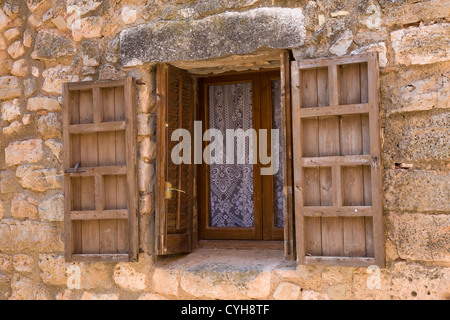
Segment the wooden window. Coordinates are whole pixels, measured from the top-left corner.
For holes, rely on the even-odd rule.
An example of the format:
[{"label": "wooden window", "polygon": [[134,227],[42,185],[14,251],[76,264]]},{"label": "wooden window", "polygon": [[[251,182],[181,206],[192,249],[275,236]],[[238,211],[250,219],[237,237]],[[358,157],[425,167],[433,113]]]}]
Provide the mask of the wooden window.
[{"label": "wooden window", "polygon": [[[204,162],[200,169],[198,189],[199,193],[199,239],[244,240],[283,240],[283,211],[280,217],[277,211],[284,210],[276,207],[279,194],[274,193],[277,181],[273,175],[261,175],[261,168],[268,166],[259,163],[259,157],[256,164],[248,164],[241,167],[236,164],[210,165]],[[207,77],[199,79],[199,118],[203,124],[203,132],[209,129],[219,129],[225,139],[225,130],[239,128],[243,130],[254,129],[257,135],[256,143],[260,144],[259,129],[267,129],[268,153],[271,154],[270,145],[270,130],[276,128],[274,109],[274,105],[281,102],[280,71],[267,71],[263,72],[242,73]],[[219,215],[227,216],[228,220],[218,218]],[[211,142],[205,141],[204,148]],[[214,121],[222,116],[223,120]],[[220,123],[226,123],[222,127]],[[274,100],[279,98],[280,102]]]},{"label": "wooden window", "polygon": [[382,211],[379,110],[378,57],[375,52],[356,56],[292,62],[292,122],[294,158],[295,218],[297,257],[301,264],[315,264],[353,266],[384,265],[384,241]]},{"label": "wooden window", "polygon": [[136,137],[134,98],[134,86],[132,78],[128,77],[123,80],[97,83],[90,82],[68,83],[64,85],[64,108],[63,115],[65,215],[65,261],[136,261],[138,252],[136,159]]},{"label": "wooden window", "polygon": [[172,148],[179,143],[171,140],[172,132],[177,129],[187,129],[193,138],[194,112],[194,81],[191,75],[187,72],[168,65],[157,65],[157,94],[158,112],[157,139],[158,147],[156,189],[156,253],[162,255],[191,252],[193,245],[193,207],[195,199],[195,193],[194,165],[185,164],[175,165],[171,159]]}]

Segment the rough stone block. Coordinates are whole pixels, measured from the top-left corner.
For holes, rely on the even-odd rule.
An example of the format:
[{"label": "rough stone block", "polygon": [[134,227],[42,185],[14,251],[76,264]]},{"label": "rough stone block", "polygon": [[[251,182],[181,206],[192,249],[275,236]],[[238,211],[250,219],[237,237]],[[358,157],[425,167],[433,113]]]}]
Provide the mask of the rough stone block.
[{"label": "rough stone block", "polygon": [[21,59],[16,61],[12,64],[11,74],[19,77],[25,77],[29,74],[29,70],[27,62],[25,59]]},{"label": "rough stone block", "polygon": [[89,292],[84,292],[81,297],[81,300],[119,300],[119,294],[115,293],[106,293],[102,294]]},{"label": "rough stone block", "polygon": [[21,41],[15,41],[8,47],[7,51],[10,56],[14,59],[18,59],[19,58],[25,53],[25,49]]},{"label": "rough stone block", "polygon": [[21,96],[23,91],[22,86],[18,78],[14,76],[4,76],[0,77],[0,100],[8,100],[20,97]]},{"label": "rough stone block", "polygon": [[393,162],[425,161],[448,160],[450,156],[450,137],[448,130],[450,123],[450,111],[444,110],[437,110],[434,112],[430,112],[418,114],[416,113],[400,114],[390,117],[386,120],[385,129],[384,158],[393,160]]},{"label": "rough stone block", "polygon": [[46,115],[39,118],[37,122],[38,130],[41,134],[44,139],[57,138],[61,138],[62,126],[62,124],[57,113],[50,113]]},{"label": "rough stone block", "polygon": [[145,290],[148,286],[149,276],[149,272],[141,272],[135,268],[132,264],[126,263],[118,263],[114,270],[113,278],[116,284],[123,289],[134,292],[137,291],[141,291]]},{"label": "rough stone block", "polygon": [[60,222],[64,221],[64,194],[58,194],[48,199],[39,203],[38,208],[39,215],[41,220],[46,221],[51,221]]},{"label": "rough stone block", "polygon": [[42,192],[53,189],[62,189],[62,174],[58,174],[57,169],[46,169],[41,166],[19,166],[16,171],[16,175],[19,179],[19,183],[23,188],[31,190],[37,192]]},{"label": "rough stone block", "polygon": [[35,111],[46,110],[50,112],[57,112],[61,111],[61,106],[58,100],[56,99],[49,98],[43,97],[39,97],[41,98],[30,98],[28,101],[27,106],[27,110],[30,111]]},{"label": "rough stone block", "polygon": [[53,93],[61,95],[62,93],[62,84],[66,82],[74,82],[79,81],[79,77],[73,73],[74,72],[70,66],[63,66],[59,65],[59,66],[45,70],[42,74],[45,79],[42,90],[49,93]]},{"label": "rough stone block", "polygon": [[441,173],[433,171],[407,170],[397,170],[389,169],[385,170],[384,179],[385,191],[384,189],[385,201],[385,209],[391,211],[399,210],[412,212],[416,211],[423,212],[429,211],[436,212],[446,212],[450,206],[450,200],[448,196],[450,173]]},{"label": "rough stone block", "polygon": [[52,254],[39,254],[39,260],[38,264],[41,271],[40,276],[43,282],[47,284],[54,285],[67,285],[67,275],[66,271],[67,269],[67,265],[63,256]]},{"label": "rough stone block", "polygon": [[303,44],[306,36],[303,11],[299,8],[292,9],[288,8],[259,8],[241,12],[228,12],[211,16],[198,20],[172,21],[152,23],[122,31],[121,36],[121,49],[122,61],[126,66],[139,65],[146,62],[161,61],[175,61],[182,60],[186,61],[201,60],[233,54],[247,54],[263,47],[277,48],[298,47]]},{"label": "rough stone block", "polygon": [[3,237],[0,237],[0,246],[3,252],[12,252],[17,253],[26,250],[30,250],[31,248],[35,251],[45,252],[64,251],[64,245],[61,238],[62,235],[56,227],[45,223],[27,220],[25,221],[19,221],[8,219],[2,219],[0,222],[0,233]]},{"label": "rough stone block", "polygon": [[55,32],[51,31],[44,30],[39,32],[36,37],[33,55],[32,54],[33,59],[46,60],[53,60],[62,57],[68,57],[73,55],[77,52],[71,40]]},{"label": "rough stone block", "polygon": [[28,273],[34,272],[33,271],[35,267],[35,262],[33,257],[29,255],[23,254],[13,255],[13,265],[15,270],[19,272]]},{"label": "rough stone block", "polygon": [[4,103],[2,107],[2,119],[5,121],[11,122],[21,116],[21,112],[20,108],[19,101],[18,99],[14,99],[13,101],[9,101]]},{"label": "rough stone block", "polygon": [[141,140],[140,145],[140,156],[143,161],[147,163],[151,162],[151,161],[155,160],[156,156],[156,142],[149,137],[150,136],[146,136]]},{"label": "rough stone block", "polygon": [[153,164],[146,163],[143,161],[138,161],[138,191],[143,192],[150,193],[152,190],[153,180],[155,172],[155,168]]},{"label": "rough stone block", "polygon": [[12,166],[21,164],[28,163],[32,164],[41,161],[44,155],[42,147],[42,140],[38,139],[30,139],[30,140],[11,142],[5,150],[5,161],[7,166]]},{"label": "rough stone block", "polygon": [[273,295],[274,298],[278,300],[297,300],[299,296],[300,292],[300,287],[297,285],[291,283],[285,282],[281,282],[283,283],[279,284],[275,291]]},{"label": "rough stone block", "polygon": [[12,216],[16,219],[25,219],[38,220],[38,208],[37,210],[38,201],[32,197],[26,194],[16,194],[13,199],[11,205],[11,212]]},{"label": "rough stone block", "polygon": [[450,238],[450,215],[446,214],[441,214],[437,215],[431,214],[401,213],[397,213],[391,212],[387,217],[387,232],[388,238],[394,245],[399,258],[407,260],[430,261],[450,261],[450,248],[448,245]]},{"label": "rough stone block", "polygon": [[0,254],[0,271],[6,272],[8,271],[12,271],[13,269],[12,256],[7,254]]},{"label": "rough stone block", "polygon": [[392,46],[395,53],[395,63],[400,64],[408,65],[415,64],[428,64],[443,61],[450,60],[450,50],[448,50],[448,40],[450,37],[450,23],[443,23],[426,26],[423,26],[397,30],[392,32],[391,35]]},{"label": "rough stone block", "polygon": [[49,296],[48,292],[36,281],[30,278],[22,276],[18,274],[14,274],[11,284],[12,292],[11,296],[8,300],[48,300]]},{"label": "rough stone block", "polygon": [[91,16],[76,20],[71,26],[72,34],[74,41],[80,41],[83,39],[98,38],[102,35],[103,25],[104,21],[102,17]]},{"label": "rough stone block", "polygon": [[426,20],[435,21],[450,16],[450,7],[446,0],[430,0],[432,1],[412,2],[402,2],[402,3],[385,11],[386,16],[384,18],[387,25],[402,25],[420,22]]},{"label": "rough stone block", "polygon": [[181,270],[177,269],[156,268],[154,271],[152,281],[152,288],[154,292],[167,295],[176,296],[179,294],[179,289]]},{"label": "rough stone block", "polygon": [[55,156],[58,160],[59,163],[62,163],[62,155],[61,155],[63,147],[63,144],[53,139],[52,139],[45,141],[46,146],[48,146],[52,151]]}]

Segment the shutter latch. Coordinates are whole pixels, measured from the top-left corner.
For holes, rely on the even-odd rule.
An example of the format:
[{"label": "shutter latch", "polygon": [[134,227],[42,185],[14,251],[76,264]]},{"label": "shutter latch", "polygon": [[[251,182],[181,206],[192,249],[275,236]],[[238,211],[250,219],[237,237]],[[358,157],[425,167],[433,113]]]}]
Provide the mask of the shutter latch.
[{"label": "shutter latch", "polygon": [[74,168],[63,171],[66,173],[81,173],[86,171],[83,170],[78,170],[80,162],[77,162]]},{"label": "shutter latch", "polygon": [[175,188],[173,188],[171,183],[167,181],[165,183],[165,199],[168,200],[172,199],[172,191],[176,191],[182,193],[186,193],[186,191]]}]

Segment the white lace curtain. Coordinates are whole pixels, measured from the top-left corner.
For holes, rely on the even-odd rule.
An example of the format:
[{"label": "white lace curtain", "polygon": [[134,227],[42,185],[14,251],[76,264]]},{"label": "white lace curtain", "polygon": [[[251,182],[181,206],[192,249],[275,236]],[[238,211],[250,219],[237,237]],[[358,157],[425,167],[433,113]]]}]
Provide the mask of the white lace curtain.
[{"label": "white lace curtain", "polygon": [[[254,223],[253,172],[253,166],[249,160],[249,150],[247,142],[245,153],[246,164],[210,164],[210,186],[211,208],[210,227],[253,227]],[[209,87],[209,116],[210,128],[219,129],[225,138],[227,129],[241,129],[245,131],[252,128],[252,83],[240,83],[242,84],[214,85]],[[283,179],[281,167],[282,145],[280,140],[279,162],[280,166],[278,172],[274,177],[274,226],[283,228]],[[273,128],[281,130],[281,101],[280,80],[272,81]],[[234,143],[234,154],[237,155],[237,147]],[[224,156],[228,153],[224,142]],[[280,139],[282,135],[280,130]]]}]

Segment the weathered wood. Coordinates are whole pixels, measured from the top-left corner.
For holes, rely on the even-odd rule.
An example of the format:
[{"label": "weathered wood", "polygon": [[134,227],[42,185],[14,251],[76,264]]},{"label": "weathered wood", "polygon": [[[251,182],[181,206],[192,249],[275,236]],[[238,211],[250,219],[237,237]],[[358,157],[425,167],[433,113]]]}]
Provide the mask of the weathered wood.
[{"label": "weathered wood", "polygon": [[368,58],[368,53],[365,54],[355,55],[339,57],[323,58],[314,59],[310,60],[302,60],[298,61],[300,69],[310,69],[328,67],[336,65],[341,65],[346,64],[366,62]]},{"label": "weathered wood", "polygon": [[128,219],[128,209],[106,209],[108,210],[92,211],[71,211],[70,218],[72,220],[99,220],[122,219]]},{"label": "weathered wood", "polygon": [[313,157],[303,157],[300,164],[304,167],[330,166],[337,165],[345,166],[366,165],[370,165],[371,161],[371,157],[367,155],[368,156],[362,155],[352,155],[348,156],[335,156]]},{"label": "weathered wood", "polygon": [[[86,177],[98,175],[122,175],[126,174],[126,165],[112,165],[110,166],[88,167],[78,167],[78,172],[71,172],[67,173],[69,176],[74,177]],[[73,168],[71,168],[67,170],[73,170]],[[115,150],[114,147],[113,150]],[[103,139],[98,139],[101,140]]]},{"label": "weathered wood", "polygon": [[125,79],[121,79],[123,80],[117,80],[113,81],[109,80],[91,81],[76,82],[72,83],[68,83],[69,90],[71,91],[90,90],[96,88],[104,88],[115,87],[124,86],[125,84]]},{"label": "weathered wood", "polygon": [[[293,169],[294,184],[295,212],[295,234],[296,238],[297,260],[300,264],[304,264],[306,255],[305,220],[303,216],[304,196],[303,168],[297,163],[303,156],[304,145],[302,121],[300,117],[301,101],[301,95],[300,84],[301,80],[299,67],[298,63],[294,61],[291,65],[292,79],[292,121],[293,139],[292,143],[293,147],[293,160],[294,164]],[[313,152],[306,154],[309,156],[318,156]]]},{"label": "weathered wood", "polygon": [[[117,110],[116,108],[116,120],[118,118],[122,119],[124,117],[127,127],[125,134],[125,154],[127,167],[126,184],[126,189],[119,190],[120,186],[125,186],[125,184],[120,182],[120,177],[118,184],[118,192],[124,193],[127,189],[127,207],[129,212],[128,227],[128,250],[130,261],[137,261],[139,250],[139,235],[137,215],[138,215],[138,202],[137,179],[136,169],[137,163],[137,152],[136,145],[137,135],[134,80],[130,77],[125,78],[124,95],[123,101],[124,101],[123,109]],[[123,154],[123,150],[117,150],[116,159],[120,162],[119,155]],[[120,226],[119,230],[123,230],[126,226]],[[116,101],[120,99],[116,97]],[[117,145],[120,149],[120,144]]]},{"label": "weathered wood", "polygon": [[347,115],[356,114],[369,113],[369,105],[365,103],[366,104],[355,104],[340,106],[313,107],[307,108],[302,108],[300,114],[301,118],[310,118],[326,116]]},{"label": "weathered wood", "polygon": [[[299,257],[299,261],[307,264],[361,266],[375,263],[380,266],[384,266],[384,241],[382,217],[381,188],[379,106],[379,90],[377,53],[368,53],[357,56],[302,61],[296,64],[299,73],[293,75],[293,82],[298,80],[299,98],[292,110],[298,109],[303,120],[296,123],[303,126],[298,144],[294,144],[294,153],[299,146],[303,145],[294,159],[295,167],[295,182],[303,189],[296,201],[296,210],[302,210],[299,216],[308,221],[307,229],[296,230],[301,243],[306,232],[308,252],[311,256]],[[321,234],[321,252],[318,247],[317,234]],[[320,218],[320,228],[316,225]],[[325,77],[325,68],[329,74]],[[312,81],[316,74],[316,82]]]},{"label": "weathered wood", "polygon": [[330,256],[307,256],[305,259],[305,264],[308,265],[336,266],[353,267],[367,267],[371,265],[375,265],[375,259],[371,258],[363,257],[352,257]]},{"label": "weathered wood", "polygon": [[[192,133],[193,127],[194,95],[192,91],[194,87],[192,77],[186,72],[167,65],[157,65],[157,89],[158,117],[157,140],[160,147],[157,162],[157,179],[158,192],[157,196],[156,229],[157,236],[156,247],[157,254],[163,255],[176,253],[189,252],[192,248],[193,184],[193,165],[175,165],[170,160],[170,156],[173,145],[170,141],[171,133],[177,129],[186,129]],[[165,200],[165,184],[168,180],[175,188],[186,191],[182,194],[173,191],[174,198],[170,200]]]},{"label": "weathered wood", "polygon": [[[65,241],[65,260],[69,262],[72,261],[73,245],[73,241],[72,224],[70,218],[70,212],[72,209],[72,194],[70,177],[66,174],[64,177],[64,219]],[[65,169],[71,166],[71,138],[68,132],[68,127],[72,119],[72,98],[69,91],[68,85],[64,83],[63,88],[63,144],[67,148],[63,155],[63,165]]]},{"label": "weathered wood", "polygon": [[[65,205],[65,227],[72,232],[71,245],[66,246],[66,261],[135,261],[137,257],[137,240],[138,236],[136,219],[137,211],[136,152],[136,135],[133,79],[130,77],[123,80],[91,83],[70,83],[65,85],[64,97],[65,101],[63,133],[65,144],[69,149],[64,151],[65,192],[69,193]],[[131,234],[128,223],[134,227]],[[77,165],[77,171],[73,170]]]},{"label": "weathered wood", "polygon": [[368,53],[368,94],[370,110],[370,117],[369,121],[370,129],[370,153],[373,159],[371,167],[373,222],[374,255],[375,255],[376,264],[381,267],[385,267],[384,223],[383,218],[382,195],[382,173],[381,150],[381,141],[380,143],[381,130],[379,120],[379,98],[379,94],[380,90],[379,85],[379,74],[378,55],[376,52]]},{"label": "weathered wood", "polygon": [[107,122],[92,124],[88,124],[70,125],[68,129],[70,134],[87,134],[97,132],[108,132],[112,131],[125,130],[126,128],[126,123],[123,121],[115,121],[113,122]]},{"label": "weathered wood", "polygon": [[328,206],[311,206],[309,207],[304,207],[303,212],[304,216],[313,217],[363,217],[368,216],[368,217],[372,216],[372,207],[358,206],[332,207],[332,206],[326,207]]},{"label": "weathered wood", "polygon": [[282,164],[283,176],[283,191],[284,199],[283,203],[284,213],[284,247],[286,260],[295,260],[296,256],[295,248],[294,223],[293,193],[292,152],[292,108],[291,101],[292,97],[291,84],[291,61],[293,60],[292,55],[288,50],[281,53],[280,62],[281,98],[282,96],[282,150],[284,151]]}]

